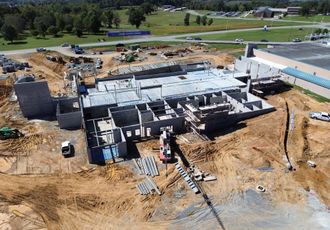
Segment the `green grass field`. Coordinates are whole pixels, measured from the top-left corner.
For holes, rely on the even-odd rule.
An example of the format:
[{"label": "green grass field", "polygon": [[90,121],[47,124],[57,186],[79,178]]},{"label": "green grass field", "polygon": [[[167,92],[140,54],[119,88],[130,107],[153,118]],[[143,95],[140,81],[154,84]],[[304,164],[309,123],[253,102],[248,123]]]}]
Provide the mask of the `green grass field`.
[{"label": "green grass field", "polygon": [[[140,29],[150,30],[153,35],[165,35],[187,33],[200,32],[222,30],[231,29],[250,28],[263,27],[265,24],[265,22],[258,20],[231,20],[230,18],[220,19],[213,19],[214,21],[211,26],[202,26],[195,23],[196,16],[192,15],[190,17],[190,26],[184,26],[183,21],[186,12],[165,12],[159,11],[147,17],[146,21],[141,25]],[[122,21],[121,28],[124,29],[132,29],[133,27],[127,23],[128,17],[126,14],[127,9],[118,11]],[[281,26],[300,25],[294,22],[286,22],[276,21],[272,22],[272,26]]]},{"label": "green grass field", "polygon": [[41,38],[37,38],[39,39],[29,36],[27,36],[27,38],[23,40],[15,41],[14,44],[10,44],[8,41],[4,41],[4,40],[1,36],[0,39],[0,51],[12,50],[19,49],[24,49],[42,47],[46,47],[57,46],[62,44],[66,42],[70,44],[78,44],[91,43],[98,42],[98,39],[104,39],[107,41],[117,40],[113,38],[109,38],[104,35],[95,35],[91,34],[85,35],[81,38],[78,38],[77,36],[69,34],[63,34],[63,36],[58,37],[48,36],[47,35],[45,39]]},{"label": "green grass field", "polygon": [[[151,31],[152,35],[164,35],[188,33],[199,32],[236,29],[245,28],[249,28],[264,27],[265,22],[258,20],[252,20],[248,21],[244,20],[218,19],[214,19],[214,23],[210,26],[201,26],[196,24],[195,21],[196,16],[191,15],[190,20],[190,26],[183,26],[183,20],[186,13],[184,12],[165,12],[159,11],[147,17],[146,20],[139,29]],[[27,33],[26,38],[17,41],[13,44],[9,44],[9,42],[0,37],[0,51],[31,48],[56,46],[66,42],[73,44],[81,44],[98,42],[98,39],[103,39],[107,41],[113,41],[117,40],[119,41],[123,39],[122,37],[116,38],[107,38],[104,31],[104,34],[95,35],[91,34],[86,34],[81,38],[76,37],[75,35],[67,34],[57,37],[48,36],[44,39],[38,39],[31,36]],[[120,30],[136,29],[133,25],[128,24],[128,16],[126,15],[127,9],[117,11],[121,19]],[[274,22],[271,26],[283,26],[298,25],[296,22]]]},{"label": "green grass field", "polygon": [[243,41],[260,41],[261,39],[265,39],[269,41],[276,42],[281,42],[292,41],[292,39],[297,38],[301,38],[299,39],[304,40],[305,35],[309,34],[315,30],[315,28],[304,28],[300,30],[296,28],[291,28],[293,29],[271,29],[267,32],[261,30],[259,31],[254,31],[232,32],[223,34],[219,34],[200,36],[202,39],[211,40],[232,40],[232,41],[238,38],[241,38],[245,40]]},{"label": "green grass field", "polygon": [[288,16],[283,19],[287,20],[301,21],[316,22],[330,22],[330,16],[316,15],[307,17],[303,16]]}]

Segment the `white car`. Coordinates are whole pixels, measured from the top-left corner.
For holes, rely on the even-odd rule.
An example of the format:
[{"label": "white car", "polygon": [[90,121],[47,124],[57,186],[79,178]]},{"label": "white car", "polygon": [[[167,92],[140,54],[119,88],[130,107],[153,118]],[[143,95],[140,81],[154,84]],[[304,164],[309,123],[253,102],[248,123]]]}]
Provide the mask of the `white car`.
[{"label": "white car", "polygon": [[330,122],[330,117],[329,113],[323,112],[312,112],[309,114],[310,118],[319,120],[326,121]]}]

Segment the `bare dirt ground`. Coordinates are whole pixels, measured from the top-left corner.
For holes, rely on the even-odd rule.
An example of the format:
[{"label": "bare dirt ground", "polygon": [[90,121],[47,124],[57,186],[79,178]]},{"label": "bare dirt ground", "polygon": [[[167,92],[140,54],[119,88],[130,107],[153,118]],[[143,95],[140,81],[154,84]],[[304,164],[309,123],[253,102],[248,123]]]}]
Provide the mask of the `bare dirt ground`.
[{"label": "bare dirt ground", "polygon": [[[23,118],[16,103],[3,99],[0,105],[0,126],[8,126],[17,128],[27,135],[21,139],[0,141],[0,184],[0,229],[132,229],[132,225],[136,229],[242,229],[242,225],[246,229],[326,229],[330,226],[329,219],[330,197],[330,148],[329,141],[330,123],[308,119],[309,111],[330,111],[330,104],[320,103],[296,90],[290,91],[267,97],[268,102],[276,107],[276,111],[241,123],[229,130],[223,130],[214,136],[214,141],[202,141],[190,133],[176,139],[180,149],[190,162],[217,177],[217,181],[203,183],[202,186],[212,201],[212,206],[206,205],[201,195],[194,195],[173,165],[169,165],[166,178],[164,165],[159,162],[161,176],[153,178],[162,192],[162,196],[154,195],[143,197],[139,195],[135,185],[143,180],[143,176],[138,175],[132,161],[93,167],[87,164],[83,131],[65,131],[58,128],[56,122],[51,122],[35,120],[29,121]],[[287,116],[286,101],[290,112],[294,114],[294,127],[288,136],[288,154],[296,171],[290,172],[285,168],[284,137]],[[135,144],[141,155],[153,155],[157,157],[158,140],[150,140]],[[68,139],[73,140],[77,155],[73,158],[63,159],[59,151],[60,143]],[[266,187],[266,192],[262,194],[254,192],[257,185]],[[307,167],[306,160],[313,160],[318,164],[316,168]],[[213,59],[220,64],[223,60],[218,55]],[[311,209],[311,200],[317,203],[315,209]]]},{"label": "bare dirt ground", "polygon": [[[303,207],[307,201],[306,193],[314,191],[316,195],[326,206],[330,205],[329,191],[330,187],[329,181],[329,147],[325,133],[330,131],[329,124],[321,121],[311,120],[307,117],[309,110],[323,110],[330,109],[330,105],[318,103],[297,91],[292,91],[269,97],[268,101],[276,107],[278,111],[246,121],[246,126],[221,136],[210,142],[201,142],[190,144],[180,143],[180,148],[188,159],[200,168],[217,176],[218,181],[202,184],[209,196],[219,204],[226,202],[233,194],[242,193],[249,189],[255,190],[256,185],[261,184],[267,189],[266,194],[274,204],[286,203]],[[173,166],[169,166],[168,172],[169,176],[165,178],[164,167],[160,166],[161,170],[161,176],[154,179],[164,194],[160,196],[150,196],[145,198],[138,195],[135,184],[142,179],[135,171],[132,163],[128,161],[122,163],[75,173],[56,172],[52,174],[38,175],[12,175],[0,174],[0,179],[2,186],[0,193],[2,204],[6,207],[23,204],[31,209],[41,217],[47,228],[52,229],[90,229],[104,229],[106,225],[115,228],[130,229],[133,223],[136,228],[167,228],[177,220],[179,213],[188,208],[194,202],[199,202],[199,206],[193,207],[195,211],[204,207],[201,197],[192,193]],[[283,141],[286,114],[285,101],[288,101],[290,110],[295,110],[295,127],[289,138],[289,155],[297,171],[287,172],[285,168]],[[149,141],[136,144],[139,149],[143,149],[142,154],[158,154],[151,149],[157,146],[157,141]],[[308,159],[314,160],[317,165],[315,169],[305,166]],[[14,217],[27,221],[24,217],[38,219],[27,214],[23,217]],[[257,170],[263,167],[271,168],[271,171]],[[223,223],[229,227],[233,223]],[[9,221],[15,228],[16,224]],[[185,219],[190,214],[186,212]]]}]

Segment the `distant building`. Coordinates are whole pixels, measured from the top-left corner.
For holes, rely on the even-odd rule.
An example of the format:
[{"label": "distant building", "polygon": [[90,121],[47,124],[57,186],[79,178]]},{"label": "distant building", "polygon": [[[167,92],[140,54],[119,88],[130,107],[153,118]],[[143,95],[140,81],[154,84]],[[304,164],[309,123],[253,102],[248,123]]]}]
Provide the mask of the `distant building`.
[{"label": "distant building", "polygon": [[250,57],[248,61],[253,61],[269,66],[268,69],[272,68],[276,68],[280,70],[283,80],[306,89],[330,99],[330,45],[326,42],[321,43],[304,44],[304,43],[289,45],[277,45],[272,48],[253,49],[254,57]]},{"label": "distant building", "polygon": [[287,14],[290,15],[299,15],[299,13],[301,9],[301,7],[287,7]]},{"label": "distant building", "polygon": [[270,9],[272,8],[266,7],[260,7],[254,12],[254,16],[256,17],[265,18],[270,18],[274,16],[274,12]]}]

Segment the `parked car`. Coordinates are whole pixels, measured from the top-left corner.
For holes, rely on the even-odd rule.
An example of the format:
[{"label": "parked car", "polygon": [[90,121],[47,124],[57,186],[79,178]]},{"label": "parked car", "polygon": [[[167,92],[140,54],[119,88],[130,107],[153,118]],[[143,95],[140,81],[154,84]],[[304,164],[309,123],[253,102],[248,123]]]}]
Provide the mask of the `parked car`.
[{"label": "parked car", "polygon": [[194,40],[199,41],[203,39],[199,37],[195,37]]},{"label": "parked car", "polygon": [[64,43],[60,46],[63,47],[69,47],[71,45],[68,43]]},{"label": "parked car", "polygon": [[44,48],[37,48],[36,51],[39,52],[43,52],[48,51]]},{"label": "parked car", "polygon": [[186,37],[186,40],[194,40],[194,38],[189,36],[190,37]]},{"label": "parked car", "polygon": [[297,38],[295,38],[291,41],[294,42],[301,42],[301,39]]},{"label": "parked car", "polygon": [[330,122],[330,117],[329,113],[323,112],[312,112],[309,114],[310,118],[319,120],[326,121]]},{"label": "parked car", "polygon": [[244,39],[240,38],[238,38],[234,40],[236,41],[234,42],[244,42]]},{"label": "parked car", "polygon": [[269,41],[265,39],[262,39],[259,41],[264,42],[269,42]]}]

